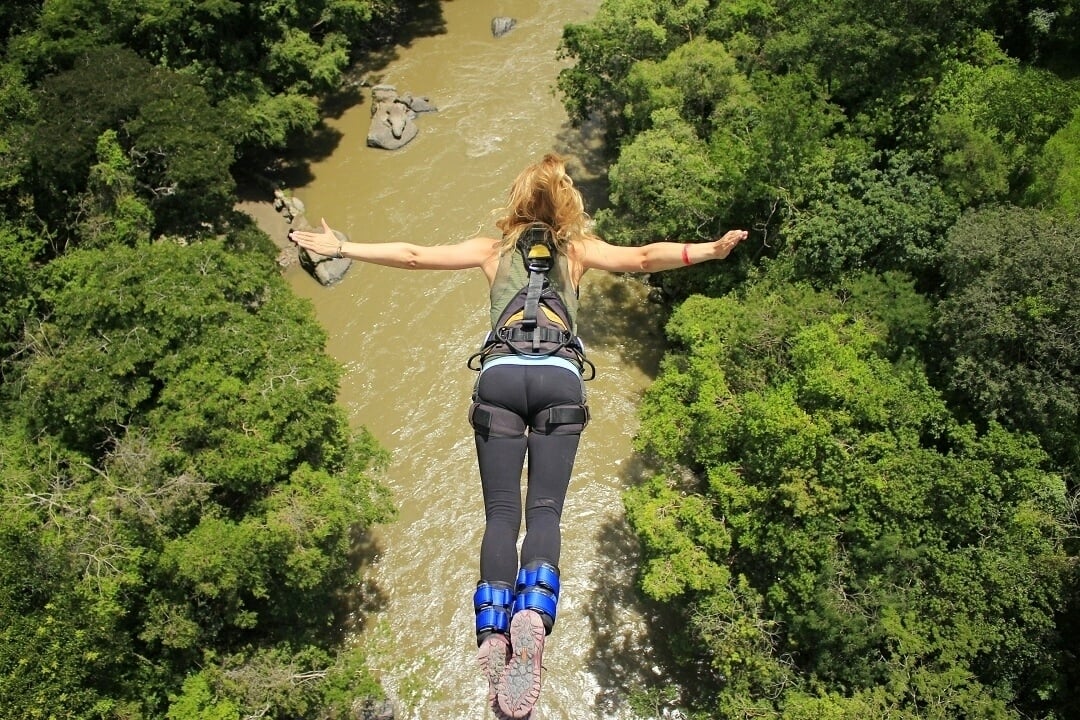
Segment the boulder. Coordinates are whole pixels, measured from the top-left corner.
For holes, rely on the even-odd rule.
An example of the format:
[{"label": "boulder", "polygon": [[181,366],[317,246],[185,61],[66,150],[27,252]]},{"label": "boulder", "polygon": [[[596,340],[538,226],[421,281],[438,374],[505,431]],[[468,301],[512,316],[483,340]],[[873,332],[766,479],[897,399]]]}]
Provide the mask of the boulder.
[{"label": "boulder", "polygon": [[416,113],[433,112],[437,111],[437,107],[432,103],[428,97],[421,97],[415,96],[411,93],[406,93],[397,98],[398,101],[408,106],[410,110]]},{"label": "boulder", "polygon": [[275,209],[285,217],[286,221],[292,223],[295,219],[304,215],[305,211],[305,207],[302,201],[297,197],[290,195],[279,189],[275,189],[273,204]]},{"label": "boulder", "polygon": [[419,128],[413,121],[417,115],[404,104],[395,100],[391,102],[383,102],[373,107],[371,123],[367,137],[367,146],[392,150],[399,149],[414,139],[419,134]]},{"label": "boulder", "polygon": [[491,31],[493,36],[497,38],[501,37],[511,31],[516,24],[516,19],[509,17],[499,16],[493,18],[491,22]]},{"label": "boulder", "polygon": [[[299,260],[301,265],[324,286],[331,286],[341,281],[353,262],[350,258],[337,258],[326,256],[302,248],[299,252]],[[348,237],[342,231],[334,230],[335,235],[343,242],[348,242]]]},{"label": "boulder", "polygon": [[427,97],[416,97],[411,92],[399,96],[394,85],[378,85],[372,88],[372,99],[371,122],[367,138],[367,146],[392,150],[401,148],[417,136],[419,129],[415,122],[418,112],[433,112],[437,110]]},{"label": "boulder", "polygon": [[350,715],[353,720],[395,720],[395,709],[393,705],[389,700],[379,701],[368,699],[354,701],[351,714]]}]

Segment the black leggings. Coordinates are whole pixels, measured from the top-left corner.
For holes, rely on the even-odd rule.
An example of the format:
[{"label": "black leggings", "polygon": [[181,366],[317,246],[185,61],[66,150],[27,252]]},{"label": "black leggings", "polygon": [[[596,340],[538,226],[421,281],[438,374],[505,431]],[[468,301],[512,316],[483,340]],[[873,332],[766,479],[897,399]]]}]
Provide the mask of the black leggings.
[{"label": "black leggings", "polygon": [[[560,557],[562,511],[584,422],[563,424],[551,424],[547,411],[554,407],[584,406],[584,392],[581,377],[561,366],[506,364],[485,369],[477,383],[470,417],[475,431],[475,441],[485,507],[486,525],[480,553],[480,573],[482,581],[514,584],[518,569],[536,561],[546,561],[558,568]],[[528,456],[528,481],[524,511],[526,531],[519,564],[517,545],[522,513],[520,483],[527,452]],[[478,412],[489,422],[476,422]]]}]

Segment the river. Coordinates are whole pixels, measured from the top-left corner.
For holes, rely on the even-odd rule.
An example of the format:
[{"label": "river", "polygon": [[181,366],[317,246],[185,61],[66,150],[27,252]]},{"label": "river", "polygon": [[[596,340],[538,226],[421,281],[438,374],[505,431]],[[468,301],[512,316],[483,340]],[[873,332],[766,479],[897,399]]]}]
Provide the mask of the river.
[{"label": "river", "polygon": [[[410,272],[354,263],[342,283],[325,289],[296,266],[286,273],[297,294],[310,299],[330,337],[327,351],[345,367],[339,397],[354,426],[366,426],[392,455],[382,480],[392,489],[399,519],[376,530],[361,594],[365,601],[352,640],[364,646],[401,719],[490,718],[485,684],[476,670],[471,596],[477,580],[483,510],[471,432],[466,417],[475,374],[464,365],[488,327],[486,285],[481,273]],[[404,240],[424,244],[452,243],[479,233],[497,237],[489,212],[500,205],[517,171],[552,150],[570,157],[570,170],[594,204],[604,184],[593,139],[569,126],[554,84],[560,65],[555,53],[564,23],[586,21],[597,9],[600,0],[446,0],[425,4],[430,10],[391,51],[366,70],[366,79],[429,98],[439,111],[419,116],[420,135],[405,148],[392,152],[365,147],[370,111],[367,91],[329,116],[327,141],[306,165],[303,183],[292,190],[305,204],[312,224],[323,218],[358,242]],[[546,646],[544,684],[536,719],[636,718],[627,703],[628,689],[658,677],[643,612],[633,592],[636,546],[623,518],[620,493],[644,472],[631,449],[639,397],[654,375],[662,348],[661,318],[639,279],[592,273],[582,286],[581,334],[599,373],[587,386],[593,419],[583,437],[563,517],[562,592],[557,625]],[[501,39],[492,37],[489,21],[497,15],[516,18],[516,27]]]}]

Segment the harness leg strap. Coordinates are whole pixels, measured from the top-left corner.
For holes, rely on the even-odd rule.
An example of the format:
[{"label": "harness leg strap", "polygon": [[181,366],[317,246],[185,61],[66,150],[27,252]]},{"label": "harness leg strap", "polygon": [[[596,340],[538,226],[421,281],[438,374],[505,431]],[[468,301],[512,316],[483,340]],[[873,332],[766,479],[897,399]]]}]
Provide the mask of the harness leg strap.
[{"label": "harness leg strap", "polygon": [[531,426],[534,430],[544,433],[566,434],[582,432],[589,422],[589,414],[587,405],[582,403],[561,405],[545,409],[531,419]]},{"label": "harness leg strap", "polygon": [[513,607],[513,614],[526,610],[533,610],[541,615],[545,628],[546,634],[551,634],[555,621],[560,587],[559,570],[547,562],[537,562],[519,570],[516,585],[516,594]]},{"label": "harness leg strap", "polygon": [[469,421],[474,430],[485,437],[520,437],[524,435],[526,430],[525,421],[515,413],[507,409],[481,401],[476,401],[471,406],[469,412]]}]

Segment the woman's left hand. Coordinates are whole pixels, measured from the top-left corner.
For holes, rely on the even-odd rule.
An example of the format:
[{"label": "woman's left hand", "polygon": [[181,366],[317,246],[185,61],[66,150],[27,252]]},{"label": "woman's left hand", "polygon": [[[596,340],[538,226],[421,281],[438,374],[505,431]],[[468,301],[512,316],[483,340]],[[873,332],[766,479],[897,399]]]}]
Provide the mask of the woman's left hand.
[{"label": "woman's left hand", "polygon": [[747,230],[730,230],[713,242],[713,247],[714,257],[718,259],[725,259],[734,247],[748,236]]}]

